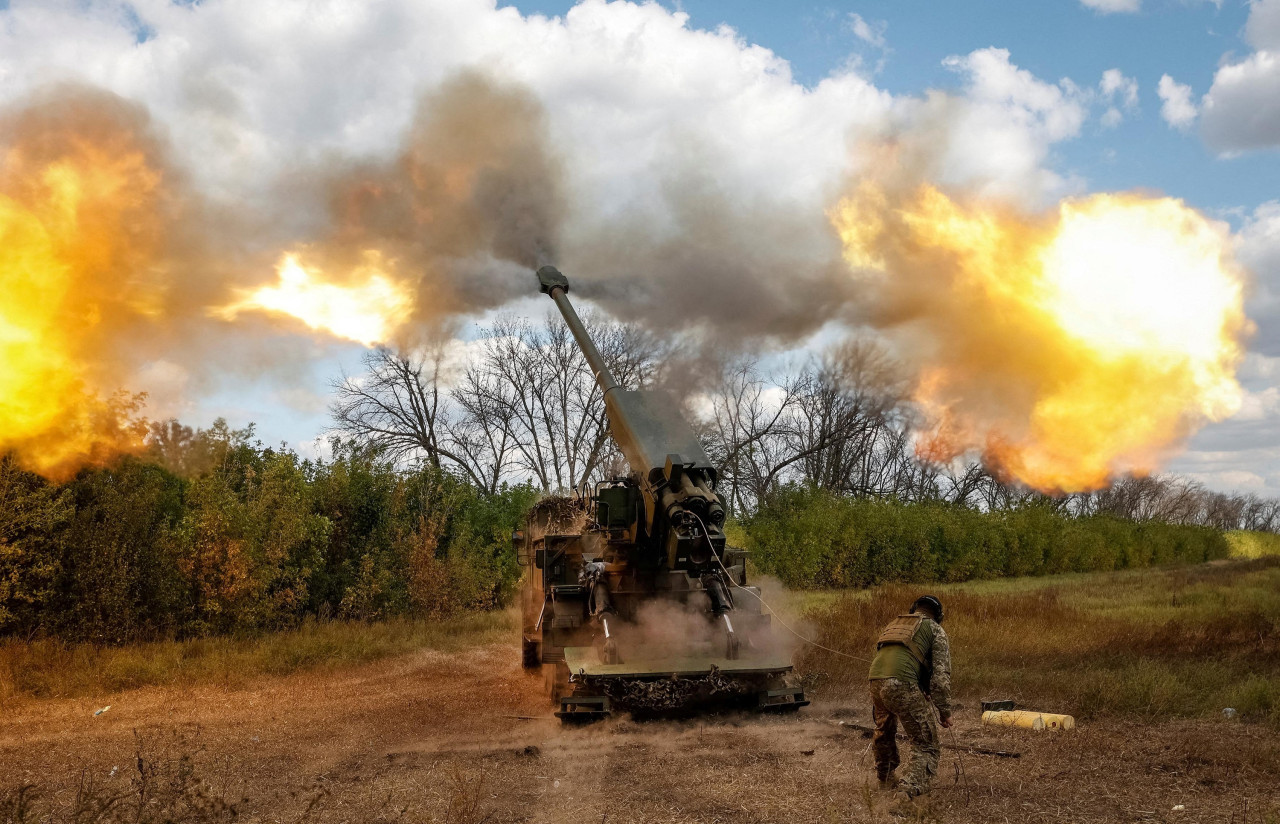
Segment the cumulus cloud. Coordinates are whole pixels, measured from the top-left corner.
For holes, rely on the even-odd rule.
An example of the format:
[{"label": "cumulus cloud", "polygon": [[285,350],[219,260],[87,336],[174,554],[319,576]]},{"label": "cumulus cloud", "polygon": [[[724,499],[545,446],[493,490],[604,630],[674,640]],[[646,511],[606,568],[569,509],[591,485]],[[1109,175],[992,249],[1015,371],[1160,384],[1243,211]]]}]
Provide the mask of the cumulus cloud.
[{"label": "cumulus cloud", "polygon": [[1256,50],[1280,50],[1280,3],[1275,0],[1252,0],[1249,18],[1246,25],[1246,39]]},{"label": "cumulus cloud", "polygon": [[[1237,235],[1237,257],[1253,276],[1246,309],[1248,314],[1258,327],[1238,374],[1244,393],[1240,410],[1234,417],[1204,430],[1193,439],[1190,450],[1171,465],[1170,469],[1194,477],[1212,488],[1228,491],[1250,490],[1273,496],[1280,495],[1280,303],[1280,201],[1271,201],[1258,207],[1246,217]],[[1253,477],[1243,478],[1241,472],[1249,472]]]},{"label": "cumulus cloud", "polygon": [[1172,127],[1183,130],[1188,129],[1196,119],[1198,112],[1195,104],[1192,100],[1192,91],[1190,86],[1176,82],[1169,74],[1163,74],[1158,84],[1157,93],[1162,101],[1161,116]]},{"label": "cumulus cloud", "polygon": [[1253,0],[1245,31],[1246,41],[1256,50],[1242,60],[1226,62],[1216,72],[1213,83],[1203,102],[1202,132],[1207,145],[1223,154],[1280,146],[1280,17],[1280,0]]},{"label": "cumulus cloud", "polygon": [[1087,95],[1068,79],[1053,85],[1014,65],[1006,49],[985,48],[963,56],[948,56],[943,65],[966,78],[962,102],[932,100],[935,108],[948,108],[945,130],[940,130],[939,139],[946,144],[941,179],[979,188],[983,193],[1019,198],[1030,203],[1064,193],[1072,183],[1050,169],[1047,160],[1052,145],[1077,136],[1088,114]]},{"label": "cumulus cloud", "polygon": [[1122,109],[1130,111],[1136,109],[1138,101],[1138,84],[1135,78],[1126,77],[1119,69],[1113,68],[1104,72],[1099,84],[1099,92],[1102,100],[1107,107],[1101,119],[1102,125],[1108,128],[1116,127],[1124,119]]},{"label": "cumulus cloud", "polygon": [[1123,13],[1135,13],[1141,10],[1141,0],[1080,0],[1083,6],[1102,14]]},{"label": "cumulus cloud", "polygon": [[1210,488],[1229,492],[1250,491],[1270,496],[1280,495],[1280,429],[1280,396],[1276,387],[1280,377],[1280,358],[1256,353],[1248,354],[1238,374],[1245,391],[1240,411],[1233,418],[1203,430],[1193,439],[1190,449],[1170,465],[1171,470],[1200,481]]},{"label": "cumulus cloud", "polygon": [[1242,400],[1241,408],[1234,417],[1237,420],[1262,420],[1268,418],[1280,418],[1280,388],[1272,386],[1256,392],[1246,391]]}]

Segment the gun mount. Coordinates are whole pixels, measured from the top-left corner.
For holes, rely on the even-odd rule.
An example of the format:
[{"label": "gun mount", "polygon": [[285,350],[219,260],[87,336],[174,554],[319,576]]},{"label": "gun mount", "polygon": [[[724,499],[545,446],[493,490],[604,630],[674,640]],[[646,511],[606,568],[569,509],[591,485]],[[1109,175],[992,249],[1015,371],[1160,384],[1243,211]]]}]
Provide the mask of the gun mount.
[{"label": "gun mount", "polygon": [[[526,668],[542,667],[561,719],[586,720],[608,714],[615,706],[636,711],[667,711],[748,702],[762,709],[795,709],[808,703],[801,690],[786,683],[791,661],[768,644],[769,620],[757,598],[734,598],[733,590],[758,592],[747,584],[745,552],[726,547],[724,502],[716,491],[717,474],[676,402],[662,391],[621,387],[570,302],[568,278],[551,265],[536,271],[541,290],[555,302],[602,391],[610,433],[628,463],[631,474],[598,485],[593,493],[574,500],[548,499],[532,510],[524,533],[516,536],[519,559],[529,568],[524,589],[523,657]],[[669,632],[656,644],[644,621],[655,613],[650,605],[675,611],[690,621],[674,639]]]}]

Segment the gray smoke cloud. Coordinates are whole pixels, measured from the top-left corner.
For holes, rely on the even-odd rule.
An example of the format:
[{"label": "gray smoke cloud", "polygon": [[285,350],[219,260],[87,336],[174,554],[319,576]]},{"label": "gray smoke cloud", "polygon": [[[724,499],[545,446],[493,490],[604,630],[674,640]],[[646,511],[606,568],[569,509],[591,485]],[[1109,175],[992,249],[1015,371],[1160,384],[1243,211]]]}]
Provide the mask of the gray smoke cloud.
[{"label": "gray smoke cloud", "polygon": [[292,169],[270,209],[287,225],[292,221],[303,262],[334,277],[357,268],[367,250],[377,250],[401,279],[414,282],[417,300],[410,326],[445,323],[460,315],[478,313],[535,293],[531,270],[547,262],[557,265],[569,276],[576,295],[593,300],[618,319],[681,338],[691,351],[734,350],[763,342],[792,343],[844,313],[857,297],[823,211],[757,195],[747,198],[723,179],[715,162],[695,144],[663,141],[664,165],[654,198],[636,197],[605,213],[574,187],[575,162],[555,150],[545,108],[529,88],[466,71],[423,96],[399,151],[385,160],[330,159],[325,169]]},{"label": "gray smoke cloud", "polygon": [[[708,349],[736,348],[764,338],[791,343],[843,313],[857,297],[841,259],[838,243],[821,211],[789,208],[788,204],[762,200],[743,201],[717,184],[713,174],[683,163],[678,151],[673,154],[675,168],[662,183],[659,209],[635,207],[605,221],[588,221],[575,227],[562,262],[576,288],[623,321],[636,321],[659,332],[689,332]],[[666,217],[655,221],[655,211]]]},{"label": "gray smoke cloud", "polygon": [[305,262],[320,266],[328,274],[356,268],[366,251],[375,250],[394,265],[397,274],[417,284],[416,323],[494,307],[528,293],[531,270],[557,257],[560,233],[567,209],[562,162],[550,148],[545,110],[529,90],[469,72],[453,77],[423,97],[400,151],[388,161],[336,161],[337,171],[294,172],[295,182],[305,180],[287,197],[319,197],[327,206],[306,240]]}]

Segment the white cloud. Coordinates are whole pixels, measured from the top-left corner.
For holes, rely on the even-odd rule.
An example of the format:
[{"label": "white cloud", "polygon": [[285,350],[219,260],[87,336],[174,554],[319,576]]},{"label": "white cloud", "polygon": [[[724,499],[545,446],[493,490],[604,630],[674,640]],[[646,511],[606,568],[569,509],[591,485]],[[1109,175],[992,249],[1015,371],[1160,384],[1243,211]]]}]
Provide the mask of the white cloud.
[{"label": "white cloud", "polygon": [[1161,116],[1172,127],[1184,130],[1190,127],[1197,116],[1197,110],[1192,98],[1192,91],[1190,85],[1178,84],[1169,74],[1163,74],[1159,82],[1156,92],[1162,101]]},{"label": "white cloud", "polygon": [[1245,32],[1246,39],[1255,51],[1241,60],[1224,63],[1217,71],[1213,83],[1203,102],[1202,133],[1207,144],[1215,150],[1225,154],[1280,146],[1280,0],[1253,0]]},{"label": "white cloud", "polygon": [[1105,71],[1102,76],[1099,86],[1101,93],[1108,102],[1115,101],[1127,108],[1131,108],[1137,105],[1139,87],[1136,79],[1126,76],[1119,69],[1113,68]]},{"label": "white cloud", "polygon": [[555,138],[598,206],[637,196],[675,144],[699,143],[722,161],[721,173],[735,184],[784,196],[811,197],[828,185],[845,163],[847,135],[861,125],[881,122],[893,104],[893,98],[853,72],[838,73],[809,90],[792,81],[788,64],[767,49],[745,43],[730,29],[690,29],[687,16],[652,4],[582,2],[562,18],[522,17],[514,7],[496,9],[492,0],[424,3],[401,0],[373,4],[347,0],[263,4],[255,0],[226,0],[187,6],[163,0],[140,0],[132,5],[155,36],[137,44],[114,3],[82,4],[73,0],[34,3],[17,0],[0,17],[0,96],[12,98],[47,81],[82,78],[148,104],[209,187],[235,198],[250,195],[290,164],[321,160],[333,152],[363,155],[390,153],[404,132],[420,92],[460,69],[479,67],[530,86],[549,110]]},{"label": "white cloud", "polygon": [[1239,234],[1240,238],[1239,253],[1242,261],[1257,273],[1264,273],[1269,278],[1273,278],[1280,287],[1280,201],[1273,200],[1263,204],[1255,209],[1245,222]]},{"label": "white cloud", "polygon": [[1077,136],[1087,115],[1087,95],[1068,79],[1051,84],[1012,64],[1008,50],[989,48],[945,59],[944,66],[966,77],[964,105],[954,116],[954,125],[947,137],[946,168],[948,176],[955,181],[979,186],[988,192],[1033,201],[1062,194],[1071,184],[1046,167],[1051,145]]},{"label": "white cloud", "polygon": [[1241,379],[1249,379],[1266,382],[1273,384],[1280,384],[1280,356],[1274,357],[1255,352],[1251,352],[1245,355],[1244,363],[1240,370]]},{"label": "white cloud", "polygon": [[1106,128],[1112,128],[1122,123],[1124,115],[1120,109],[1135,110],[1138,102],[1138,84],[1136,79],[1128,77],[1118,69],[1114,68],[1104,71],[1099,84],[1100,97],[1108,107],[1101,119],[1101,124]]},{"label": "white cloud", "polygon": [[[0,103],[45,83],[76,79],[92,82],[147,105],[207,189],[232,200],[261,200],[282,169],[323,162],[333,155],[379,156],[393,151],[411,118],[418,95],[460,69],[477,67],[528,85],[547,107],[556,146],[572,161],[574,195],[599,214],[656,202],[674,151],[698,151],[716,184],[736,197],[782,199],[819,209],[848,167],[850,138],[876,133],[927,105],[919,99],[894,97],[851,68],[841,69],[809,89],[793,81],[789,64],[768,49],[745,42],[728,26],[706,31],[690,27],[687,15],[657,5],[586,0],[559,18],[523,16],[513,7],[496,8],[494,0],[444,2],[323,0],[304,4],[230,0],[187,5],[164,0],[15,0],[0,16]],[[1073,83],[1047,83],[1014,66],[1006,50],[984,49],[946,63],[967,78],[967,89],[948,130],[944,176],[999,192],[1038,197],[1064,190],[1069,184],[1048,167],[1051,144],[1076,136],[1087,111]],[[873,45],[884,41],[884,25],[853,17],[854,32]],[[150,34],[141,43],[127,8]]]},{"label": "white cloud", "polygon": [[1246,391],[1243,396],[1241,407],[1232,419],[1242,421],[1258,421],[1273,418],[1280,419],[1280,388],[1270,387],[1258,392],[1252,392]]},{"label": "white cloud", "polygon": [[1079,0],[1086,7],[1103,14],[1120,13],[1135,13],[1141,10],[1141,0]]},{"label": "white cloud", "polygon": [[1280,146],[1280,52],[1259,51],[1240,62],[1223,66],[1216,73],[1213,84],[1204,101],[1203,136],[1210,147],[1222,153],[1229,153]]},{"label": "white cloud", "polygon": [[874,24],[868,22],[860,15],[856,13],[849,13],[849,23],[855,36],[865,42],[880,49],[885,49],[887,45],[885,34],[887,30],[887,22],[879,21]]},{"label": "white cloud", "polygon": [[1251,4],[1250,15],[1246,25],[1246,39],[1256,50],[1280,50],[1280,3],[1276,0],[1254,0]]},{"label": "white cloud", "polygon": [[1215,472],[1196,472],[1186,473],[1185,477],[1202,485],[1211,490],[1237,494],[1248,492],[1267,494],[1275,494],[1274,488],[1268,488],[1266,479],[1257,473],[1244,470],[1223,470]]}]

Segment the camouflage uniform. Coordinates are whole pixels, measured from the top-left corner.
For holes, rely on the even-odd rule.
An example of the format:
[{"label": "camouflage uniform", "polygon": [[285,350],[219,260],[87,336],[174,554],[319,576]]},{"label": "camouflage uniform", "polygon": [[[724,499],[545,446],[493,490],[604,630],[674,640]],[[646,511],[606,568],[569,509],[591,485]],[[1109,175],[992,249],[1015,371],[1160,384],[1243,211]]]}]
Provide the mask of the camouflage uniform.
[{"label": "camouflage uniform", "polygon": [[[933,706],[944,721],[950,718],[951,662],[947,635],[940,625],[926,617],[914,639],[924,651],[929,665],[927,683],[921,677],[925,669],[901,645],[886,645],[878,651],[872,666],[870,686],[876,730],[873,743],[877,773],[882,781],[888,779],[900,763],[896,736],[899,720],[912,745],[911,760],[899,783],[900,789],[912,797],[928,792],[938,767],[940,748],[939,733]],[[922,683],[927,685],[928,695],[921,687]]]}]

